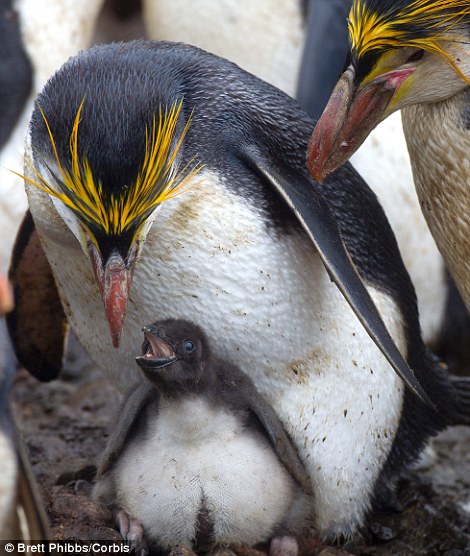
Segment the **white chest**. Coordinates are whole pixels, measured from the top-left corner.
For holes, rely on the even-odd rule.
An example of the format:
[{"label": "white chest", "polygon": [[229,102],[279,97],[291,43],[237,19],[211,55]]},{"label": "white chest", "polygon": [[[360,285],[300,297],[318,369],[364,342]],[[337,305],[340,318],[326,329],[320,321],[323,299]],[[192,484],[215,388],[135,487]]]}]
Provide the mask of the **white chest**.
[{"label": "white chest", "polygon": [[130,514],[141,522],[149,539],[167,549],[179,543],[190,547],[196,536],[199,512],[204,508],[213,527],[213,540],[218,543],[241,543],[254,544],[268,540],[277,525],[282,524],[292,505],[296,488],[290,476],[278,460],[268,443],[262,436],[243,430],[242,424],[232,414],[210,407],[201,398],[181,402],[163,403],[157,416],[150,417],[148,430],[138,438],[130,441],[114,471],[118,503]]},{"label": "white chest", "polygon": [[[325,271],[320,259],[304,234],[273,237],[256,210],[241,198],[227,193],[216,176],[205,172],[203,185],[163,205],[151,229],[135,273],[120,350],[113,349],[101,301],[89,262],[73,237],[51,209],[50,200],[35,190],[29,192],[30,204],[65,303],[65,309],[80,340],[92,357],[114,382],[126,390],[139,372],[133,358],[140,352],[142,326],[157,319],[181,317],[193,320],[204,328],[221,356],[237,364],[252,377],[259,390],[268,398],[296,442],[313,481],[317,528],[325,534],[347,533],[361,522],[368,507],[375,481],[388,455],[400,418],[403,389],[401,382],[369,337]],[[406,344],[400,313],[391,297],[370,289],[392,336],[405,356]]]}]

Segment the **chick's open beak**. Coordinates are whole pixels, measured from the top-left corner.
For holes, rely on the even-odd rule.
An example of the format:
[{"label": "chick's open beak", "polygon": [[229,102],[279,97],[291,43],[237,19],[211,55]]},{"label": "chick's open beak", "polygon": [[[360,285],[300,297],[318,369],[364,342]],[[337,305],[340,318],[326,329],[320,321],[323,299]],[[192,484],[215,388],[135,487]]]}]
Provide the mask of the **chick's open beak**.
[{"label": "chick's open beak", "polygon": [[157,370],[169,366],[179,358],[175,352],[175,347],[166,340],[158,335],[152,332],[150,328],[144,326],[144,331],[145,339],[143,353],[141,356],[136,357],[137,364],[144,370]]},{"label": "chick's open beak", "polygon": [[312,135],[308,149],[307,162],[310,173],[317,181],[322,182],[335,170],[347,162],[373,129],[387,115],[387,109],[394,95],[404,80],[413,72],[415,68],[410,68],[387,72],[377,77],[368,83],[355,87],[355,70],[351,65],[343,74],[339,80],[322,115],[318,121]]}]

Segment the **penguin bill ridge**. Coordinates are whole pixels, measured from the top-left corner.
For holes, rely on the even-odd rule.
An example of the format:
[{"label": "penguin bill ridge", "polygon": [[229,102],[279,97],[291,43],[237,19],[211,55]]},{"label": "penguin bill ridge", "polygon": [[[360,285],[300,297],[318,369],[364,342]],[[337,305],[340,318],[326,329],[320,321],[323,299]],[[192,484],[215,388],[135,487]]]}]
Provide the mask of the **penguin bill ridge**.
[{"label": "penguin bill ridge", "polygon": [[[345,165],[320,187],[310,176],[304,160],[314,123],[288,96],[227,61],[187,45],[139,41],[95,47],[72,58],[45,84],[32,118],[27,156],[44,179],[51,183],[43,163],[52,168],[56,158],[40,107],[48,122],[61,165],[71,173],[70,139],[79,107],[83,101],[77,132],[78,160],[86,160],[96,185],[100,182],[103,195],[127,199],[141,171],[146,151],[146,131],[162,107],[181,106],[169,152],[191,119],[174,161],[180,170],[195,162],[203,167],[194,179],[200,184],[158,205],[142,226],[138,247],[131,235],[95,233],[95,246],[108,270],[133,274],[131,289],[113,288],[117,321],[122,316],[123,296],[128,300],[117,350],[109,339],[109,324],[96,276],[83,237],[80,218],[59,200],[32,184],[26,184],[31,214],[27,216],[17,239],[11,271],[17,302],[8,324],[21,362],[40,378],[53,378],[60,370],[67,321],[72,326],[84,348],[115,384],[125,392],[138,380],[138,372],[130,370],[143,321],[188,317],[203,323],[221,358],[242,368],[274,408],[297,447],[313,486],[315,526],[325,538],[351,534],[362,524],[374,500],[385,499],[402,471],[416,458],[428,437],[448,425],[468,421],[468,408],[460,401],[466,384],[448,378],[424,347],[420,333],[415,295],[386,218],[374,195],[350,165]],[[26,166],[27,177],[35,181],[38,175]],[[111,211],[112,202],[97,205]],[[371,341],[364,325],[384,352]],[[31,256],[39,271],[31,272]],[[129,260],[138,248],[140,259]],[[402,382],[421,393],[422,400]]]}]

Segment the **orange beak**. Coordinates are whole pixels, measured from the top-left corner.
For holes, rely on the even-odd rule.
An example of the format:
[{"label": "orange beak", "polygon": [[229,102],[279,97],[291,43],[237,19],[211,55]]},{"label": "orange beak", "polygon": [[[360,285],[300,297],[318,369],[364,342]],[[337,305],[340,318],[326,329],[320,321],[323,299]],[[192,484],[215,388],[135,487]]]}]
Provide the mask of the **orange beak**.
[{"label": "orange beak", "polygon": [[380,121],[385,117],[387,107],[403,81],[413,72],[415,68],[408,68],[384,73],[365,85],[356,88],[355,82],[355,70],[351,65],[340,78],[322,115],[318,121],[311,138],[308,149],[307,158],[307,165],[311,174],[317,182],[322,182],[335,170],[346,163]]},{"label": "orange beak", "polygon": [[94,245],[90,249],[90,255],[94,272],[103,301],[106,316],[110,329],[113,346],[118,349],[120,343],[124,319],[127,311],[128,298],[133,276],[137,252],[136,246],[131,250],[126,260],[117,252],[113,252],[104,265],[100,254]]}]

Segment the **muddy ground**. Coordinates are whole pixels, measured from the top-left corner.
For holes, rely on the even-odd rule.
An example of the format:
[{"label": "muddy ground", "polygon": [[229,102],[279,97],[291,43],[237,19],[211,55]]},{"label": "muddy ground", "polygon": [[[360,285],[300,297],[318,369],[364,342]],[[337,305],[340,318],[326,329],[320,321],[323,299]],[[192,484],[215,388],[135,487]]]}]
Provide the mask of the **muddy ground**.
[{"label": "muddy ground", "polygon": [[[119,540],[121,536],[111,527],[110,516],[105,509],[96,507],[87,496],[93,478],[94,468],[105,445],[109,422],[119,404],[119,397],[113,388],[83,356],[75,354],[68,366],[69,370],[61,380],[47,384],[39,383],[23,370],[19,372],[14,390],[13,401],[16,419],[30,452],[33,469],[40,486],[50,521],[53,538],[69,540]],[[418,467],[400,484],[398,498],[403,510],[392,513],[373,515],[367,528],[361,537],[337,547],[350,554],[388,556],[421,555],[470,556],[470,429],[455,427],[440,435],[426,451]],[[323,549],[323,556],[332,551]]]}]

